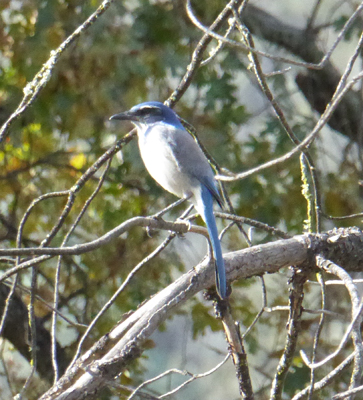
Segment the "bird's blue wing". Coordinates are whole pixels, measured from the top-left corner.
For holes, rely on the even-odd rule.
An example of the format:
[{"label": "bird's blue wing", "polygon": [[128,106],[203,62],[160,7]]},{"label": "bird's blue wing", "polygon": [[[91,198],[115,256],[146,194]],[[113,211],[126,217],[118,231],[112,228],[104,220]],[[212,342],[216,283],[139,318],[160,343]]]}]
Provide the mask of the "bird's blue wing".
[{"label": "bird's blue wing", "polygon": [[223,209],[223,201],[221,196],[218,190],[213,176],[213,178],[209,177],[211,176],[206,176],[201,179],[199,179],[202,184],[207,187],[213,197],[217,202],[222,209]]},{"label": "bird's blue wing", "polygon": [[185,130],[178,129],[170,133],[168,138],[169,144],[176,162],[181,172],[195,179],[208,188],[213,197],[218,203],[222,207],[223,202],[217,187],[214,177],[213,171],[206,157],[192,136]]}]

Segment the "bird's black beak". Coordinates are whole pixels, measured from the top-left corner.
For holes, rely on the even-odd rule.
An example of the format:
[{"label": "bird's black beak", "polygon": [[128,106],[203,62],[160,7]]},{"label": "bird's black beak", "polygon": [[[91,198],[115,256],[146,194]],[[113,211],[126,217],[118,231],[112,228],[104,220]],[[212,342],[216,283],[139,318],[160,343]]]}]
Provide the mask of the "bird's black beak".
[{"label": "bird's black beak", "polygon": [[126,111],[128,112],[125,112],[113,115],[108,119],[111,120],[115,120],[113,119],[122,120],[135,121],[139,121],[139,117],[132,112],[130,111]]}]

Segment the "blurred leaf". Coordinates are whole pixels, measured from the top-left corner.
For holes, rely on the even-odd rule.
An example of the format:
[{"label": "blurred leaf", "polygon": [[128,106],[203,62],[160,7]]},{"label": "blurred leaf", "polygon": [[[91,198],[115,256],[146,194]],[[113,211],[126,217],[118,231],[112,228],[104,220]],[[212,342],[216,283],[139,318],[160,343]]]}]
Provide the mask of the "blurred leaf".
[{"label": "blurred leaf", "polygon": [[85,154],[81,153],[71,157],[70,161],[70,165],[71,165],[77,169],[81,169],[82,168],[86,165],[87,161]]}]

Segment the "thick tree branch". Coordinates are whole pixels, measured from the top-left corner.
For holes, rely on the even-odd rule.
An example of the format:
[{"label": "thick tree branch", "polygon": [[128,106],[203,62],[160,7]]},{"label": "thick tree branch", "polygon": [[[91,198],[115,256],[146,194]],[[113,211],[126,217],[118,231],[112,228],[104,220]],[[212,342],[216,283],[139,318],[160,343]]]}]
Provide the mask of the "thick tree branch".
[{"label": "thick tree branch", "polygon": [[[143,344],[167,317],[174,313],[176,308],[183,304],[196,293],[214,284],[214,266],[210,264],[208,260],[204,261],[146,302],[137,310],[112,330],[109,335],[100,340],[95,346],[79,359],[76,363],[41,399],[71,400],[83,398],[91,398],[117,376],[133,360],[140,356]],[[334,261],[345,259],[344,267],[354,270],[362,269],[363,263],[362,233],[357,227],[348,229],[339,229],[320,235],[302,235],[289,239],[252,247],[247,249],[225,254],[225,259],[227,274],[229,281],[260,275],[267,272],[271,273],[290,265],[297,265],[301,267],[305,262],[313,260],[313,254],[330,254]],[[349,248],[349,261],[347,258]]]}]

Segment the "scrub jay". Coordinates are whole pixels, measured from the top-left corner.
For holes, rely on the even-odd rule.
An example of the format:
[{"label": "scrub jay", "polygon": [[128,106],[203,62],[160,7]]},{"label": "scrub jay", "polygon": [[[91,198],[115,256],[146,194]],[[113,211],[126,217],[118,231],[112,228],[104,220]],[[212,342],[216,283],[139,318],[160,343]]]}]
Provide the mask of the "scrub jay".
[{"label": "scrub jay", "polygon": [[222,200],[218,191],[212,170],[206,157],[190,134],[184,128],[175,112],[160,102],[146,102],[135,106],[126,112],[114,115],[109,119],[129,120],[136,126],[137,130],[140,153],[146,168],[152,177],[166,190],[181,198],[187,198],[191,201],[206,223],[212,246],[216,269],[216,286],[219,296],[223,299],[227,297],[226,278],[224,262],[213,210],[213,201],[216,200],[222,207]]}]

